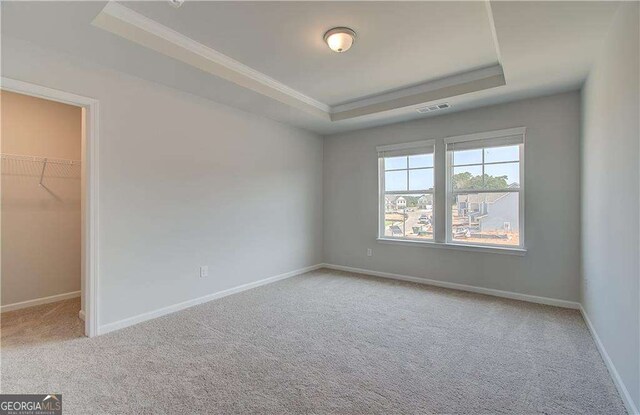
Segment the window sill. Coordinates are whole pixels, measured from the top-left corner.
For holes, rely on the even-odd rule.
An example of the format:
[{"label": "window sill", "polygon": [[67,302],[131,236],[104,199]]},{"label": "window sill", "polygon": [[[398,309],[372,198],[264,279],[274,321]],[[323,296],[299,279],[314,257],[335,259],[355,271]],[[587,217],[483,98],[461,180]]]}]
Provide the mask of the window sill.
[{"label": "window sill", "polygon": [[420,246],[432,248],[448,249],[466,251],[491,253],[521,256],[525,256],[528,250],[521,248],[508,248],[492,246],[471,245],[463,244],[428,241],[416,241],[404,239],[382,238],[377,238],[378,243],[389,244],[404,245],[417,247]]}]

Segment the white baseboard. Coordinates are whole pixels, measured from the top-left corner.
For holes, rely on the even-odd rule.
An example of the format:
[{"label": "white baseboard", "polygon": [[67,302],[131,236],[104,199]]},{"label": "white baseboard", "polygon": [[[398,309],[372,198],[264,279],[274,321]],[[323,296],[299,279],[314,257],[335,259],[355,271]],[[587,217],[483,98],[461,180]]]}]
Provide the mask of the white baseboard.
[{"label": "white baseboard", "polygon": [[296,270],[232,288],[165,307],[149,312],[111,323],[103,325],[98,328],[98,335],[104,334],[156,318],[207,302],[271,283],[319,269],[323,267],[323,263]]},{"label": "white baseboard", "polygon": [[83,321],[85,321],[85,312],[83,310],[79,310],[78,317]]},{"label": "white baseboard", "polygon": [[631,398],[629,393],[599,337],[586,312],[580,303],[563,300],[517,293],[480,287],[415,277],[396,274],[331,264],[323,264],[324,268],[356,273],[429,285],[477,293],[512,299],[567,308],[580,310],[581,313],[592,336],[628,412],[631,415],[640,415],[640,413]]},{"label": "white baseboard", "polygon": [[581,313],[601,355],[619,393],[621,397],[629,415],[638,415],[640,412],[633,402],[629,393],[612,361],[588,316],[581,304],[580,309]]},{"label": "white baseboard", "polygon": [[580,309],[580,303],[570,301],[537,296],[474,286],[449,282],[416,277],[370,270],[325,263],[324,268],[363,274],[392,279],[412,282],[422,284],[471,292],[500,297],[566,308],[575,309]]},{"label": "white baseboard", "polygon": [[[98,335],[104,334],[185,309],[200,304],[281,280],[322,268],[325,268],[423,284],[518,300],[567,308],[580,310],[589,330],[621,396],[629,414],[640,414],[632,401],[628,391],[606,351],[585,311],[580,303],[569,301],[499,290],[448,282],[357,268],[325,263],[300,269],[218,292],[183,302],[98,327]],[[80,311],[81,318],[84,318],[82,311]]]},{"label": "white baseboard", "polygon": [[5,312],[12,311],[34,306],[39,305],[60,301],[73,298],[79,297],[81,292],[79,291],[70,292],[46,297],[39,298],[11,304],[0,306],[0,312],[4,313]]}]

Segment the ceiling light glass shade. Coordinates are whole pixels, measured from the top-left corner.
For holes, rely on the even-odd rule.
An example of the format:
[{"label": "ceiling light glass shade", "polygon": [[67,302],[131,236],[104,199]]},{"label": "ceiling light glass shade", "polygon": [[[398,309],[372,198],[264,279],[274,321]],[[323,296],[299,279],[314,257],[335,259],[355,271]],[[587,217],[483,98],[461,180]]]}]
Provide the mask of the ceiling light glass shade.
[{"label": "ceiling light glass shade", "polygon": [[341,27],[337,27],[339,28],[334,28],[325,33],[324,38],[325,41],[331,50],[340,53],[345,52],[350,49],[355,39],[355,33],[352,29]]}]

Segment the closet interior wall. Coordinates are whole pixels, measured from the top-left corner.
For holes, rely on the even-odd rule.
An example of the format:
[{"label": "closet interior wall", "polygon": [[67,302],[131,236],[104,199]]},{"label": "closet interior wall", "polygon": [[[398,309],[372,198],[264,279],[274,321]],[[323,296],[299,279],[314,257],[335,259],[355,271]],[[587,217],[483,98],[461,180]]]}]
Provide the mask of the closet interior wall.
[{"label": "closet interior wall", "polygon": [[16,304],[34,302],[54,296],[79,296],[81,287],[81,166],[82,108],[5,91],[0,94],[2,123],[0,146],[2,170],[2,203],[1,215],[2,259],[1,303],[3,311],[13,309]]}]

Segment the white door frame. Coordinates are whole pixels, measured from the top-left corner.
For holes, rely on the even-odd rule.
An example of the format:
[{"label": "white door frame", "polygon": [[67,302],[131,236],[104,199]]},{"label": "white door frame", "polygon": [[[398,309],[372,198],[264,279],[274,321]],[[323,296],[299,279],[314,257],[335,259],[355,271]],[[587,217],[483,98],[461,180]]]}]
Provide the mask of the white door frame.
[{"label": "white door frame", "polygon": [[83,235],[84,243],[82,247],[84,260],[81,272],[83,281],[83,307],[85,322],[85,335],[92,338],[98,334],[98,295],[99,265],[98,234],[99,230],[98,213],[98,183],[99,115],[99,101],[94,99],[18,80],[2,77],[0,84],[1,89],[22,94],[64,103],[84,108],[85,120],[85,141],[82,167],[85,179],[84,187],[83,214],[84,212]]}]

